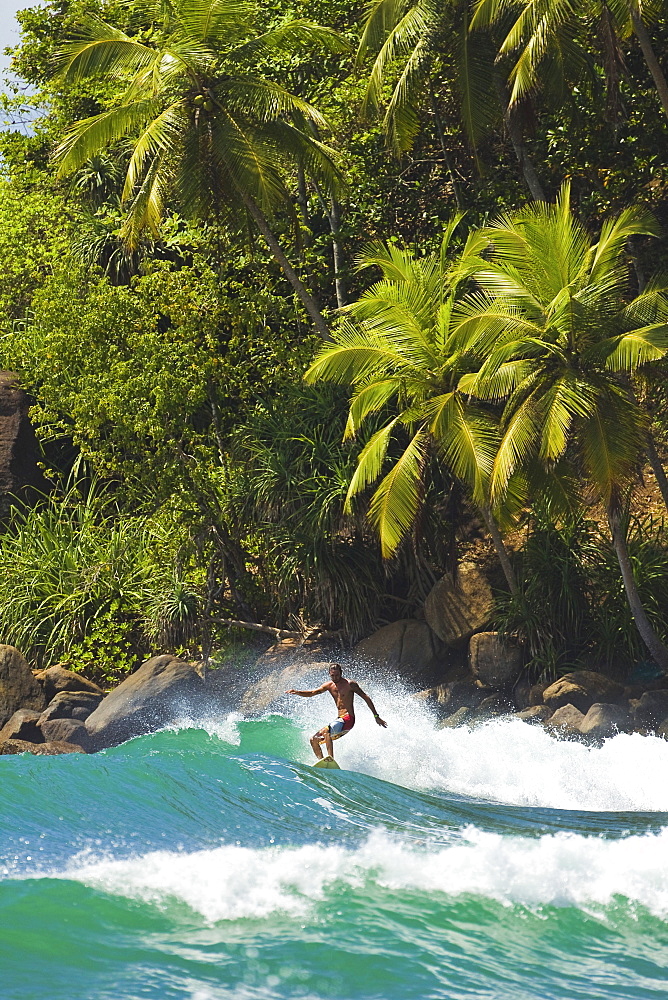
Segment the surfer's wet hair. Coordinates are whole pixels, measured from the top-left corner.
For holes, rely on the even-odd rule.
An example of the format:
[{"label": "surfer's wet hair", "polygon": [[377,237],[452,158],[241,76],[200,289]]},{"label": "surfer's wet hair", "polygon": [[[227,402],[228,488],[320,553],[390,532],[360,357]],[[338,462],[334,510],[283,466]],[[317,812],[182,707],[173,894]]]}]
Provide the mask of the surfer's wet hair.
[{"label": "surfer's wet hair", "polygon": [[331,663],[330,662],[328,670],[334,669],[338,669],[337,670],[342,673],[342,666],[338,663]]}]

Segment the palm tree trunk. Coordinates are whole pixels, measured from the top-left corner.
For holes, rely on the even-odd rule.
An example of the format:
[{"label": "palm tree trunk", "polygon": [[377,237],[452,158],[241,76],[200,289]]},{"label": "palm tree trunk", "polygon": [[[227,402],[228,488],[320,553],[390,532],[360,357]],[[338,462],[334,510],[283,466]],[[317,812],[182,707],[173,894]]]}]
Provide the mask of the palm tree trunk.
[{"label": "palm tree trunk", "polygon": [[481,505],[480,509],[495,547],[496,552],[509,588],[512,595],[517,595],[519,591],[517,579],[511,564],[507,549],[500,531],[490,507],[486,505]]},{"label": "palm tree trunk", "polygon": [[458,210],[464,210],[464,206],[458,182],[457,182],[454,168],[446,142],[442,121],[439,112],[433,87],[430,82],[430,99],[442,152],[451,181],[455,200]]},{"label": "palm tree trunk", "polygon": [[668,673],[668,649],[659,638],[652,626],[642,604],[634,576],[631,562],[629,557],[625,531],[618,514],[609,512],[608,517],[613,543],[618,560],[629,605],[638,631],[644,643],[655,661],[664,671]]},{"label": "palm tree trunk", "polygon": [[646,450],[649,462],[658,485],[665,505],[668,511],[668,477],[663,466],[655,446],[653,438],[651,434],[648,434]]},{"label": "palm tree trunk", "polygon": [[541,201],[547,201],[546,196],[531,159],[527,153],[522,129],[516,113],[509,105],[509,95],[504,82],[495,73],[495,83],[498,97],[503,109],[504,122],[522,173],[525,182],[534,200]]},{"label": "palm tree trunk", "polygon": [[246,194],[241,194],[242,199],[249,213],[255,222],[274,258],[282,269],[315,325],[317,331],[324,341],[328,341],[332,339],[330,330],[314,298],[308,291],[287,259],[263,212],[254,200]]},{"label": "palm tree trunk", "polygon": [[646,62],[652,76],[665,113],[668,117],[668,83],[656,56],[651,41],[649,33],[634,2],[630,6],[630,14],[634,32],[637,37]]}]

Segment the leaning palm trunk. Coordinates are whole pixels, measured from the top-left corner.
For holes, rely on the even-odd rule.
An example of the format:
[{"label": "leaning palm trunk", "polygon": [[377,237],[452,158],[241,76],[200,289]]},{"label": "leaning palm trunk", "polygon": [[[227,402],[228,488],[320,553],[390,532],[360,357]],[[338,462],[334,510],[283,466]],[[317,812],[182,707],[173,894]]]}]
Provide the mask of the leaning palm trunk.
[{"label": "leaning palm trunk", "polygon": [[668,477],[659,456],[652,435],[648,434],[646,451],[649,462],[658,485],[666,508],[668,511]]},{"label": "leaning palm trunk", "polygon": [[634,4],[630,5],[630,14],[634,32],[638,40],[646,62],[654,81],[664,111],[668,116],[668,83],[655,54],[647,28]]},{"label": "leaning palm trunk", "polygon": [[249,195],[242,195],[243,202],[257,226],[272,254],[291,284],[314,323],[317,331],[324,341],[332,340],[330,330],[313,296],[310,294],[286,257],[263,212],[254,200]]},{"label": "leaning palm trunk", "polygon": [[638,631],[644,643],[655,661],[668,674],[668,649],[660,639],[654,630],[644,609],[633,573],[632,565],[629,556],[625,532],[618,513],[609,511],[608,517],[613,543],[618,560],[629,605]]},{"label": "leaning palm trunk", "polygon": [[519,592],[519,586],[502,535],[491,510],[488,505],[481,505],[480,509],[495,547],[496,552],[510,590],[512,595],[517,595]]}]

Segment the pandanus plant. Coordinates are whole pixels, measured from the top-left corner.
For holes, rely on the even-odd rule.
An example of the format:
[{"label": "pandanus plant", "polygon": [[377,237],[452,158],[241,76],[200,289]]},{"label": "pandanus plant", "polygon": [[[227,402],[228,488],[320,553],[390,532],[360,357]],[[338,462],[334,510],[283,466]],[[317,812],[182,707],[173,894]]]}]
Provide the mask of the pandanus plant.
[{"label": "pandanus plant", "polygon": [[129,17],[126,31],[90,15],[80,22],[77,37],[64,45],[57,58],[57,72],[66,82],[92,76],[108,76],[127,85],[124,94],[108,109],[71,126],[55,153],[61,175],[72,173],[106,149],[130,145],[122,198],[128,209],[124,235],[131,245],[145,229],[156,233],[167,208],[172,203],[187,217],[206,219],[245,209],[286,275],[322,337],[329,338],[329,329],[317,304],[292,267],[270,225],[269,217],[276,208],[290,203],[285,170],[298,163],[327,189],[337,184],[338,174],[332,150],[313,136],[308,123],[324,128],[324,118],[312,105],[267,76],[264,67],[271,61],[317,47],[329,51],[342,51],[347,45],[336,32],[301,19],[287,20],[270,30],[258,30],[259,6],[231,0],[123,0]]}]

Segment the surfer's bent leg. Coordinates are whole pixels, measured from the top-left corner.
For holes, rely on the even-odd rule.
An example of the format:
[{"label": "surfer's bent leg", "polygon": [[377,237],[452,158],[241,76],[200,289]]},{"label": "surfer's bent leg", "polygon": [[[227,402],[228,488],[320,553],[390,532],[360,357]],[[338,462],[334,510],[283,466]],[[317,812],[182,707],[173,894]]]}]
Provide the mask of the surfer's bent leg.
[{"label": "surfer's bent leg", "polygon": [[325,729],[321,729],[310,739],[310,743],[317,759],[323,759],[323,754],[320,744],[324,741],[324,735]]}]

